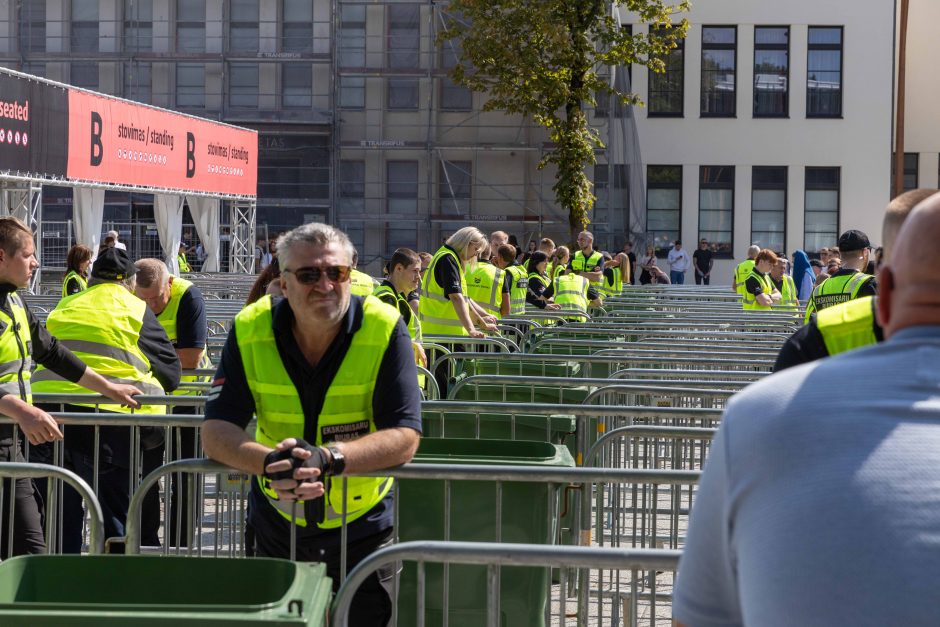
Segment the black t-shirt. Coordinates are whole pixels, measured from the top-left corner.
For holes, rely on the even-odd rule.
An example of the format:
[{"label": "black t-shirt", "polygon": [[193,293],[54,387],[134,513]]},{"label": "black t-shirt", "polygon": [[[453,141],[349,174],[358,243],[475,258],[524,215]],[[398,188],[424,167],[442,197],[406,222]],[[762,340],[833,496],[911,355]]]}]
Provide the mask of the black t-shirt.
[{"label": "black t-shirt", "polygon": [[503,285],[501,290],[503,294],[509,294],[513,285],[513,277],[511,273],[507,269],[503,269]]},{"label": "black t-shirt", "polygon": [[[447,255],[439,258],[435,265],[434,272],[434,279],[443,290],[446,296],[463,293],[461,286],[461,278],[462,270],[454,257]],[[448,246],[444,246],[447,248],[456,254],[454,250]]]},{"label": "black t-shirt", "polygon": [[177,316],[177,340],[174,344],[175,348],[205,348],[208,334],[205,305],[203,297],[199,289],[194,284],[181,296]]},{"label": "black t-shirt", "polygon": [[[403,302],[393,295],[386,292],[384,292],[377,297],[387,304],[397,309],[400,313],[405,321],[406,325],[410,322],[413,311],[407,302]],[[381,282],[381,286],[386,286],[395,291],[395,286],[388,280],[386,279]]]},{"label": "black t-shirt", "polygon": [[747,292],[755,296],[759,295],[764,293],[764,285],[756,278],[752,275],[749,275],[745,282],[745,287]]},{"label": "black t-shirt", "polygon": [[706,249],[707,250],[698,249],[693,252],[693,261],[697,269],[703,274],[709,272],[709,268],[713,255],[713,251]]},{"label": "black t-shirt", "polygon": [[[816,322],[816,313],[811,315],[809,323],[800,328],[787,339],[779,352],[773,368],[773,373],[791,367],[821,359],[829,356],[828,350]],[[876,318],[873,318],[873,330],[878,343],[884,340],[883,330]]]},{"label": "black t-shirt", "polygon": [[65,289],[66,295],[72,295],[82,291],[82,287],[77,278],[73,276],[74,277],[69,278],[66,284]]},{"label": "black t-shirt", "polygon": [[546,304],[541,298],[547,290],[546,284],[548,281],[547,277],[531,276],[528,280],[528,286],[526,296],[526,302],[544,310]]},{"label": "black t-shirt", "polygon": [[[317,422],[327,391],[350,347],[354,333],[361,327],[363,320],[362,297],[351,296],[349,309],[343,319],[341,329],[318,364],[312,366],[302,354],[292,332],[293,312],[286,299],[276,298],[272,314],[275,340],[286,369],[296,389],[307,420],[303,436],[309,442],[316,442]],[[410,336],[403,321],[398,321],[380,365],[372,401],[374,419],[377,429],[408,427],[421,433],[420,394]],[[231,422],[244,430],[255,412],[255,402],[249,389],[233,325],[228,336],[217,372],[205,408],[205,418]],[[258,534],[279,534],[286,538],[290,532],[290,523],[268,505],[256,481],[252,481],[249,503],[249,522]],[[374,535],[391,527],[393,523],[393,503],[391,494],[371,510],[348,526],[348,542]],[[298,537],[314,540],[320,548],[337,547],[340,541],[340,530],[321,530],[314,523],[297,529]],[[322,519],[322,498],[306,502],[306,519]]]}]

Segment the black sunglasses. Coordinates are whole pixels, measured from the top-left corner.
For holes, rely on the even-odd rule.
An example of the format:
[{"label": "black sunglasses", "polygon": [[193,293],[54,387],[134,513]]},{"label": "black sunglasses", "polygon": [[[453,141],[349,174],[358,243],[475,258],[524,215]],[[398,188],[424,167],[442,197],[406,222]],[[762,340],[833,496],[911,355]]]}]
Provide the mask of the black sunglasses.
[{"label": "black sunglasses", "polygon": [[345,282],[349,280],[351,270],[351,266],[340,266],[336,265],[323,267],[315,266],[300,268],[295,270],[285,269],[281,272],[294,274],[298,282],[306,285],[318,283],[321,277],[325,273],[328,279],[333,282]]}]

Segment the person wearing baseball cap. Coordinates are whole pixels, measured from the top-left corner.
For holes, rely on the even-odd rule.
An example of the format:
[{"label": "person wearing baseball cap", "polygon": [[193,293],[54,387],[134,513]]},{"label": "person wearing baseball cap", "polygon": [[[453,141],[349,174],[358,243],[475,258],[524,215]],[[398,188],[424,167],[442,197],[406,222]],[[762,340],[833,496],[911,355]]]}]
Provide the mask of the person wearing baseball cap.
[{"label": "person wearing baseball cap", "polygon": [[[125,250],[111,247],[101,252],[93,264],[88,289],[62,300],[47,318],[46,328],[84,362],[111,382],[130,383],[147,395],[163,396],[179,386],[181,369],[178,357],[165,331],[145,302],[134,295],[137,269]],[[97,480],[99,500],[104,514],[106,537],[124,537],[128,504],[133,486],[129,482],[131,463],[136,456],[132,455],[130,427],[99,427],[97,447],[95,426],[70,426],[65,443],[66,454],[74,471],[90,484]],[[66,487],[64,499],[63,528],[63,552],[76,553],[81,551],[83,518],[80,500],[75,492]],[[44,393],[83,394],[91,391],[40,366],[33,375],[33,391]],[[162,445],[162,429],[140,428],[140,440],[143,450]],[[97,406],[92,402],[54,406],[57,411],[86,413]],[[145,414],[166,414],[165,405],[142,405],[138,411]],[[107,406],[101,414],[130,412],[129,407]],[[96,460],[98,467],[97,479],[94,472]]]},{"label": "person wearing baseball cap", "polygon": [[875,277],[864,272],[868,265],[871,252],[871,245],[868,237],[865,233],[853,229],[842,233],[838,240],[838,248],[842,261],[842,267],[814,289],[806,308],[805,322],[809,323],[812,313],[859,298],[876,295],[877,289]]}]

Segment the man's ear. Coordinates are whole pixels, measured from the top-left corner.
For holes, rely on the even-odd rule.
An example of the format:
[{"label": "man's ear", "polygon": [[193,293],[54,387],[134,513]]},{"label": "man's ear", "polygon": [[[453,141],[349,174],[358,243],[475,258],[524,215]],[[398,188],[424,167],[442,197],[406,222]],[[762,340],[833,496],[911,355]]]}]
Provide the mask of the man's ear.
[{"label": "man's ear", "polygon": [[891,319],[891,301],[894,284],[893,274],[889,266],[886,265],[879,269],[877,276],[878,294],[876,298],[876,317],[882,329],[887,329]]}]

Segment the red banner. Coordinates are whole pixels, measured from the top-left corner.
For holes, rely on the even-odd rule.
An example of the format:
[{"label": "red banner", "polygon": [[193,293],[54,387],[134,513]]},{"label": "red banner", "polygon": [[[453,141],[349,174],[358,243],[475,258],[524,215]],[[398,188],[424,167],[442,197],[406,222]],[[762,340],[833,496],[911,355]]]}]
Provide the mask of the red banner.
[{"label": "red banner", "polygon": [[258,136],[255,132],[70,89],[68,93],[68,154],[67,175],[68,179],[224,194],[257,196]]}]

